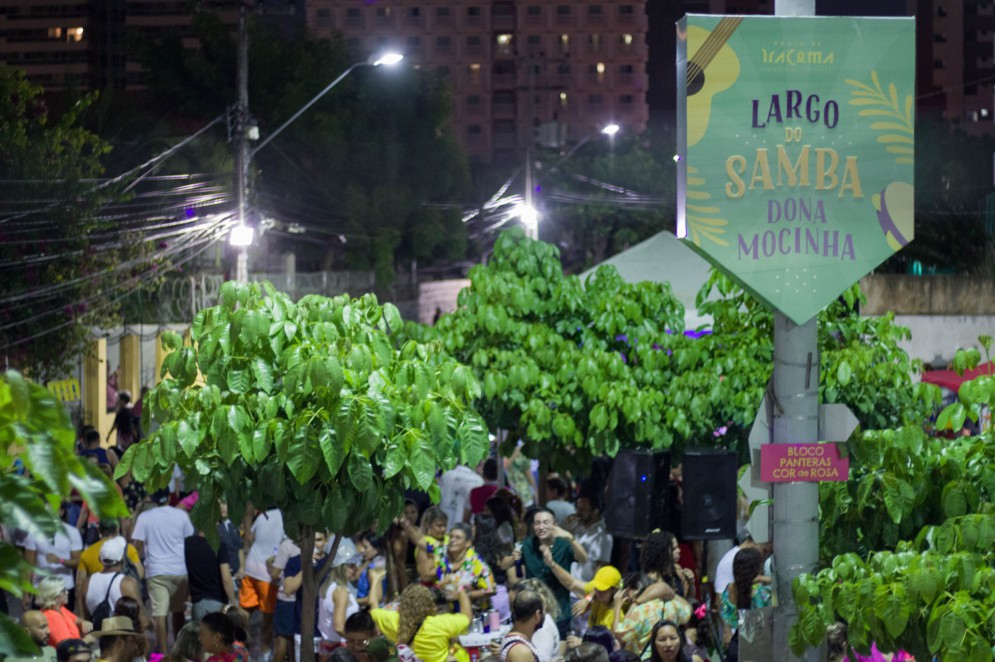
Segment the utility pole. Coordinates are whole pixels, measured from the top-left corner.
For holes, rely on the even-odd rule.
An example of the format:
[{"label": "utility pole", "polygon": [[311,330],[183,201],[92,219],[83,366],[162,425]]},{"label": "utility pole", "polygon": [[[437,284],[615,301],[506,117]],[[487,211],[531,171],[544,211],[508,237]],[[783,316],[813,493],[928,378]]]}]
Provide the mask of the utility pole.
[{"label": "utility pole", "polygon": [[[247,10],[243,4],[239,12],[237,68],[238,96],[235,113],[234,159],[238,225],[246,226],[246,207],[247,175],[249,160],[248,137],[249,104],[248,91],[248,45]],[[239,246],[236,268],[236,281],[243,283],[248,283],[248,246]]]},{"label": "utility pole", "polygon": [[[793,581],[801,574],[816,571],[819,557],[818,482],[795,482],[773,484],[773,533],[776,586],[779,606],[775,612],[773,627],[773,655],[775,660],[815,662],[820,659],[820,650],[812,647],[797,658],[788,645],[788,632],[798,619],[798,611],[792,593]],[[819,442],[819,376],[820,362],[816,316],[797,326],[782,311],[774,311],[774,361],[772,383],[774,402],[773,443]],[[815,16],[815,0],[775,0],[775,16]]]}]

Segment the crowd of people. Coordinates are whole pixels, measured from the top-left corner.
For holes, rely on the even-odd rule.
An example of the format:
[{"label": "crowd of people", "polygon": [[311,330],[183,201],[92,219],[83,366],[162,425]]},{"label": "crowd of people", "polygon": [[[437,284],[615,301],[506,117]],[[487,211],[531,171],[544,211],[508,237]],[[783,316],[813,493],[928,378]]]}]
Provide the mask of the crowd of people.
[{"label": "crowd of people", "polygon": [[[230,662],[297,660],[302,647],[313,645],[318,659],[339,662],[476,662],[485,658],[500,662],[705,661],[720,644],[724,651],[734,640],[739,611],[769,604],[772,596],[763,568],[764,549],[745,538],[719,561],[714,583],[701,583],[706,574],[700,547],[682,542],[672,531],[656,530],[640,541],[614,540],[603,518],[604,484],[551,474],[538,481],[534,465],[517,454],[504,460],[492,457],[475,470],[462,466],[438,476],[440,503],[432,506],[426,493],[409,493],[403,513],[387,531],[367,531],[350,538],[317,532],[312,559],[316,603],[303,606],[303,561],[298,542],[287,537],[281,510],[248,508],[244,522],[231,522],[224,503],[214,533],[195,529],[189,515],[198,493],[186,491],[180,473],[168,489],[149,494],[127,474],[116,482],[132,514],[121,520],[98,520],[82,502],[62,504],[63,531],[52,537],[7,531],[35,569],[36,592],[23,600],[23,628],[49,659],[159,660]],[[80,434],[79,453],[109,473],[140,432],[125,392],[118,395],[117,445],[105,449],[96,430],[86,429]],[[307,608],[314,609],[315,632],[302,637],[302,618]],[[723,625],[713,626],[712,603]],[[546,487],[543,500],[537,494],[540,482]]]}]

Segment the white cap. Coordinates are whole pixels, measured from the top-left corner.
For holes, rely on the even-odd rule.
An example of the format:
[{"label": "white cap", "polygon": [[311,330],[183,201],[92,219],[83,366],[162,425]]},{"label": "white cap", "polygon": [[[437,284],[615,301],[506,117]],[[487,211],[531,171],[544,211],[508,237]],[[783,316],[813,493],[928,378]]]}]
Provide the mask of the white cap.
[{"label": "white cap", "polygon": [[126,542],[124,538],[119,535],[104,542],[100,549],[99,559],[106,564],[114,564],[122,561],[126,548]]}]

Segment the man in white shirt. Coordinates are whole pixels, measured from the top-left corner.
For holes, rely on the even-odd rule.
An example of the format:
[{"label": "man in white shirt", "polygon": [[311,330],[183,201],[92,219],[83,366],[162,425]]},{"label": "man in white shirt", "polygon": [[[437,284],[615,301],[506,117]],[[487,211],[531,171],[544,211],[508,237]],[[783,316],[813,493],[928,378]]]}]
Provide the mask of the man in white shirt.
[{"label": "man in white shirt", "polygon": [[546,496],[547,496],[546,508],[554,514],[557,525],[562,525],[568,517],[576,513],[576,510],[573,504],[566,500],[568,493],[568,487],[566,482],[557,474],[550,474],[547,478]]},{"label": "man in white shirt", "polygon": [[156,637],[157,652],[168,652],[167,641],[168,633],[167,614],[172,613],[174,633],[178,633],[184,623],[185,602],[188,589],[187,573],[184,555],[184,539],[196,533],[188,515],[184,510],[167,505],[170,494],[168,490],[161,490],[152,495],[152,499],[159,506],[142,512],[137,518],[132,537],[140,556],[144,556],[147,582]]},{"label": "man in white shirt", "polygon": [[585,583],[592,581],[597,570],[601,567],[610,563],[613,543],[613,536],[607,532],[600,508],[591,496],[579,496],[576,503],[576,514],[567,517],[564,528],[574,534],[577,541],[588,553],[588,560],[583,563],[576,561],[571,565],[571,574]]},{"label": "man in white shirt", "polygon": [[244,543],[249,546],[239,596],[239,603],[242,608],[251,611],[257,609],[262,613],[260,636],[260,647],[263,660],[269,660],[272,654],[273,622],[279,584],[273,583],[267,564],[268,560],[275,558],[280,544],[286,537],[282,515],[279,509],[273,508],[264,512],[257,511],[250,505],[246,512],[246,532]]},{"label": "man in white shirt", "polygon": [[[68,606],[75,606],[75,574],[83,548],[83,542],[79,530],[65,522],[61,522],[63,529],[51,538],[40,536],[28,536],[24,543],[25,561],[43,571],[33,576],[35,586],[48,574],[64,578],[69,592]],[[31,596],[26,596],[25,610],[30,607]]]},{"label": "man in white shirt", "polygon": [[439,507],[447,514],[449,526],[462,521],[471,490],[484,484],[484,478],[468,467],[460,465],[446,472],[439,478],[440,492],[440,498]]}]

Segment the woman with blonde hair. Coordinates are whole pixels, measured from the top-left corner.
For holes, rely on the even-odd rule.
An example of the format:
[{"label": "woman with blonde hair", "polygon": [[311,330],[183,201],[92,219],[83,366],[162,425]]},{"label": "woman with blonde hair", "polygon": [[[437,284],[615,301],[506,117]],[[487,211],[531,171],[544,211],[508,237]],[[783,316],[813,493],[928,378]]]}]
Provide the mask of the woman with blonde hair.
[{"label": "woman with blonde hair", "polygon": [[350,539],[343,538],[340,542],[327,577],[321,586],[319,592],[319,605],[317,626],[322,638],[322,651],[328,651],[345,642],[345,623],[348,617],[359,610],[355,589],[351,586],[360,576],[360,564],[363,558]]},{"label": "woman with blonde hair", "polygon": [[[451,640],[466,632],[473,615],[470,599],[465,591],[460,590],[457,595],[460,613],[438,613],[438,603],[431,589],[419,584],[408,585],[401,593],[398,611],[379,608],[381,582],[377,581],[371,584],[370,603],[372,607],[371,615],[382,633],[397,644],[399,657],[403,661],[416,658],[424,662],[446,662],[449,656]],[[447,606],[445,601],[441,601],[443,609]]]},{"label": "woman with blonde hair", "polygon": [[39,607],[49,624],[49,645],[55,647],[64,639],[80,639],[91,632],[93,628],[92,623],[77,616],[65,607],[68,601],[68,591],[64,577],[58,576],[49,576],[39,582],[36,600]]}]

